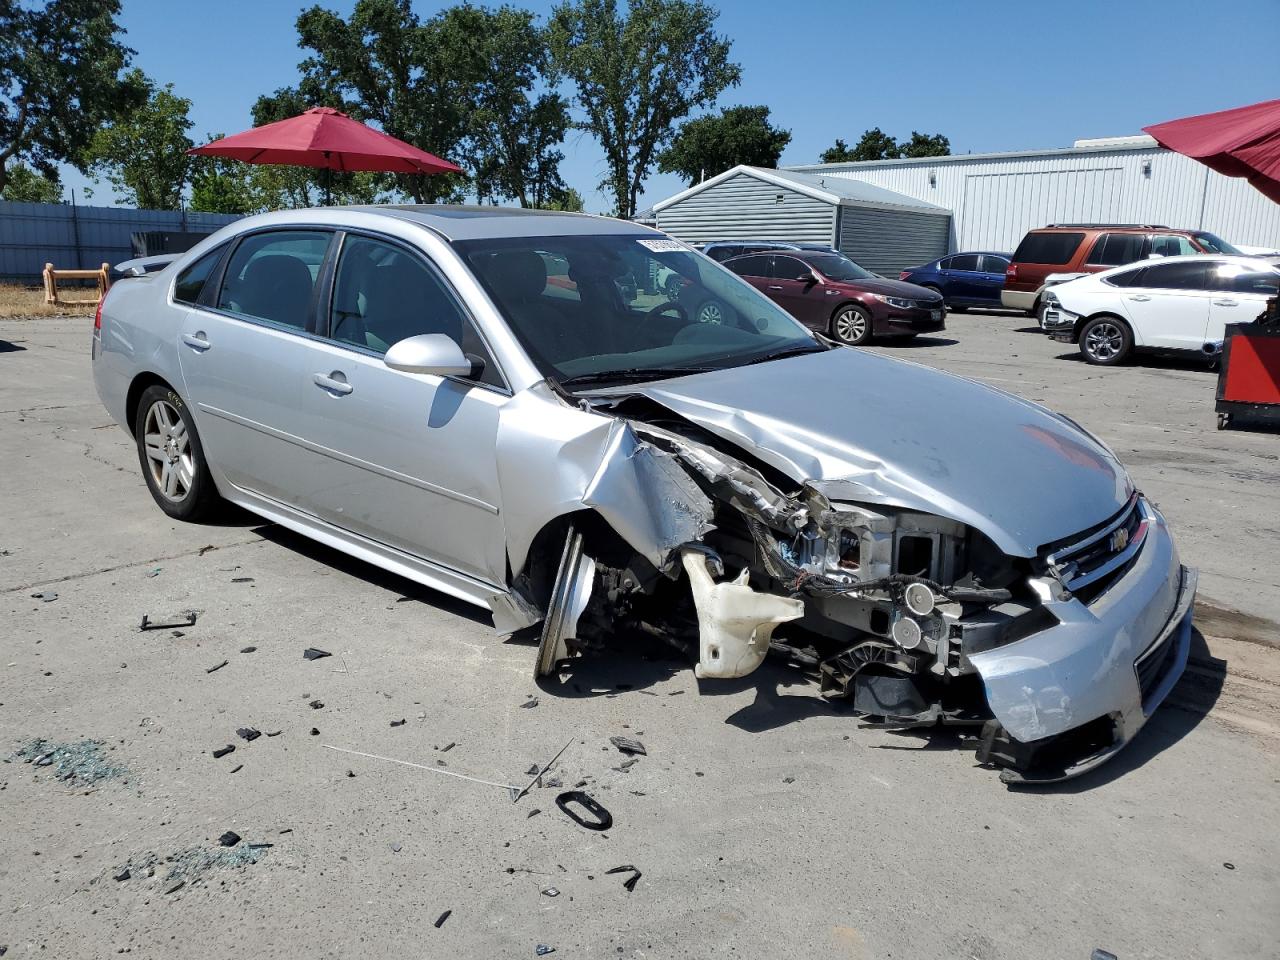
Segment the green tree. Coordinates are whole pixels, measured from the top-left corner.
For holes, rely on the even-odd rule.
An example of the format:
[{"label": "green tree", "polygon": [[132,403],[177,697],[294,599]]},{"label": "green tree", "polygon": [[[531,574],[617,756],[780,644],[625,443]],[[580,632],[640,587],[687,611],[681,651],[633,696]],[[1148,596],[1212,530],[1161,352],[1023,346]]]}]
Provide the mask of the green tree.
[{"label": "green tree", "polygon": [[950,154],[950,140],[942,134],[926,135],[913,130],[910,140],[899,142],[876,127],[864,132],[857,144],[851,148],[841,139],[837,139],[832,147],[822,153],[820,158],[822,163],[836,163],[916,157],[941,156]]},{"label": "green tree", "polygon": [[159,88],[139,70],[134,68],[128,75],[128,82],[148,92],[144,103],[96,132],[85,149],[83,159],[85,167],[97,177],[104,176],[129,203],[143,209],[180,209],[191,160],[185,152],[194,145],[186,133],[193,123],[188,116],[191,102],[174,94],[172,84]]},{"label": "green tree", "polygon": [[0,199],[11,201],[35,203],[62,203],[62,186],[58,180],[41,174],[22,164],[14,164],[8,172],[7,182],[0,191]]},{"label": "green tree", "polygon": [[[194,211],[235,214],[248,214],[259,211],[258,200],[253,185],[250,165],[241,161],[217,157],[197,156],[192,159],[189,179],[191,190],[190,209]],[[204,142],[220,139],[225,134],[209,134]]]},{"label": "green tree", "polygon": [[677,173],[685,178],[691,185],[739,164],[774,168],[791,138],[790,132],[771,125],[767,106],[737,106],[725,110],[718,115],[704,117],[689,121],[682,126],[669,148],[658,155],[658,169],[665,173]]},{"label": "green tree", "polygon": [[480,200],[498,198],[516,200],[522,207],[543,206],[565,190],[558,168],[564,154],[558,149],[569,126],[568,103],[556,93],[542,88],[549,64],[545,31],[537,26],[533,12],[505,6],[495,10],[468,4],[447,9],[431,26],[433,39],[451,52],[446,58],[461,77],[470,81],[465,132],[458,151],[472,171],[473,187]]},{"label": "green tree", "polygon": [[121,76],[133,52],[118,41],[123,31],[116,19],[121,9],[118,0],[56,0],[31,6],[16,0],[0,0],[0,191],[5,189],[11,161],[20,161],[55,180],[57,164],[64,161],[83,169],[81,154],[98,127],[136,107],[146,96],[129,75]]},{"label": "green tree", "polygon": [[617,0],[571,0],[553,9],[548,28],[554,66],[575,86],[577,103],[586,116],[579,126],[595,135],[604,151],[609,172],[600,186],[613,194],[617,216],[632,217],[642,185],[655,164],[658,152],[670,142],[675,124],[697,108],[711,105],[723,90],[740,82],[740,67],[729,60],[730,40],[713,32],[718,13],[702,0],[628,0],[626,14],[620,16]]},{"label": "green tree", "polygon": [[926,135],[913,130],[910,140],[899,143],[899,157],[922,157],[945,156],[950,155],[951,148],[949,138],[942,134]]},{"label": "green tree", "polygon": [[565,187],[558,197],[548,200],[540,205],[541,209],[564,212],[584,212],[584,200],[581,194],[575,189],[571,187]]},{"label": "green tree", "polygon": [[[358,0],[349,20],[316,5],[298,17],[299,46],[312,53],[300,66],[303,77],[298,93],[313,104],[330,103],[358,120],[374,123],[386,133],[444,158],[455,151],[467,133],[473,79],[466,63],[471,52],[460,48],[443,15],[423,23],[412,10],[409,0]],[[397,188],[418,202],[458,198],[462,178],[446,175],[396,175]]]}]

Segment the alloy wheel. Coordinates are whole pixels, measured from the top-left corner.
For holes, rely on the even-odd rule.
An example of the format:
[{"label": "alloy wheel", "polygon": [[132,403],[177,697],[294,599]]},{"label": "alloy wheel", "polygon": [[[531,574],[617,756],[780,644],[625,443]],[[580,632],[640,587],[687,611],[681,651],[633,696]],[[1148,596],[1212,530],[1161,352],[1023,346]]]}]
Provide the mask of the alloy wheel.
[{"label": "alloy wheel", "polygon": [[190,439],[185,423],[175,407],[166,400],[157,400],[148,408],[144,421],[144,446],[151,478],[155,489],[170,502],[181,503],[189,494],[194,482],[195,467]]},{"label": "alloy wheel", "polygon": [[1090,357],[1101,362],[1106,362],[1112,360],[1122,352],[1124,340],[1123,334],[1118,325],[1109,321],[1104,321],[1093,325],[1085,336],[1085,348]]},{"label": "alloy wheel", "polygon": [[867,327],[867,319],[860,311],[849,309],[842,312],[836,317],[835,330],[838,339],[850,343],[859,341],[866,335]]}]

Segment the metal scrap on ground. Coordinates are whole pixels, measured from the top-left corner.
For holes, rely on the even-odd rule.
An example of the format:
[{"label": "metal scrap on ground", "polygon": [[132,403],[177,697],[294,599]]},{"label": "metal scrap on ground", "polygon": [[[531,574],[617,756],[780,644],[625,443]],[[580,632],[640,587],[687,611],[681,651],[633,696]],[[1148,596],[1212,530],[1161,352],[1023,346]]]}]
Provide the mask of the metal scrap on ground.
[{"label": "metal scrap on ground", "polygon": [[639,741],[635,739],[622,736],[612,736],[610,741],[617,749],[626,754],[647,756],[646,750],[643,744]]},{"label": "metal scrap on ground", "polygon": [[304,658],[308,660],[314,660],[331,656],[332,654],[326,651],[313,647],[311,647],[304,650]]},{"label": "metal scrap on ground", "polygon": [[139,629],[145,631],[194,626],[199,616],[196,611],[188,611],[180,615],[182,619],[169,622],[153,622],[147,614],[143,614]]}]

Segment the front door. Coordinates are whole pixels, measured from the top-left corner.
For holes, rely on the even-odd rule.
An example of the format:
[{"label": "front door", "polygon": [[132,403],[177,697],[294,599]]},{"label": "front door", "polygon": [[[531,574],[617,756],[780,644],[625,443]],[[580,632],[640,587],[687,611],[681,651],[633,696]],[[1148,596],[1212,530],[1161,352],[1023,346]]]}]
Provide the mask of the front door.
[{"label": "front door", "polygon": [[765,287],[767,294],[794,317],[809,328],[825,330],[830,322],[831,305],[825,301],[826,286],[818,281],[811,266],[798,258],[778,254],[773,257],[772,275]]},{"label": "front door", "polygon": [[302,450],[290,441],[299,428],[299,395],[307,342],[313,327],[313,291],[333,233],[325,230],[273,230],[244,236],[231,254],[220,287],[202,294],[184,318],[178,333],[177,349],[187,398],[191,402],[207,461],[236,487],[292,504],[294,485],[305,458]]},{"label": "front door", "polygon": [[1205,261],[1188,260],[1165,264],[1155,263],[1144,270],[1137,286],[1122,288],[1122,303],[1133,325],[1136,341],[1141,346],[1198,351],[1203,347],[1213,293],[1206,289],[1208,265]]},{"label": "front door", "polygon": [[[390,241],[348,233],[342,241],[324,339],[309,341],[301,390],[302,433],[313,456],[308,474],[294,479],[305,509],[334,525],[492,584],[505,582],[505,546],[495,454],[498,419],[510,393],[454,292],[420,252]],[[444,333],[485,364],[474,380],[392,371],[381,360],[386,349],[403,338],[430,333]]]},{"label": "front door", "polygon": [[1209,322],[1204,336],[1207,342],[1224,340],[1226,324],[1252,322],[1265,310],[1267,300],[1277,295],[1280,276],[1275,270],[1259,270],[1234,262],[1219,262],[1211,265],[1209,273],[1209,285],[1213,291],[1210,307]]}]

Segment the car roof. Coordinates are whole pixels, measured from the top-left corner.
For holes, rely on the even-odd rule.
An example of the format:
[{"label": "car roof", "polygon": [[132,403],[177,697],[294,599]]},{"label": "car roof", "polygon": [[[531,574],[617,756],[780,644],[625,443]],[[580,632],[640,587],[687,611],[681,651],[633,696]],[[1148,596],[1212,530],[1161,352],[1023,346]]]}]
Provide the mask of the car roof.
[{"label": "car roof", "polygon": [[1050,224],[1043,227],[1029,229],[1027,234],[1047,232],[1084,232],[1093,231],[1118,233],[1146,233],[1156,230],[1177,234],[1196,235],[1207,231],[1156,224],[1131,224],[1081,223],[1075,224],[1064,223],[1060,224]]},{"label": "car roof", "polygon": [[448,240],[496,239],[518,237],[605,235],[664,236],[654,229],[628,221],[593,215],[508,207],[434,204],[379,204],[309,208],[305,210],[287,210],[261,215],[238,222],[258,227],[277,222],[298,222],[300,215],[314,222],[324,222],[340,227],[346,224],[353,227],[367,225],[362,216],[374,215],[417,223],[434,231]]},{"label": "car roof", "polygon": [[1096,277],[1108,276],[1127,270],[1165,264],[1187,262],[1197,262],[1209,259],[1216,261],[1234,263],[1260,270],[1280,271],[1280,267],[1263,257],[1205,253],[1149,258],[1117,266],[1092,275]]}]

